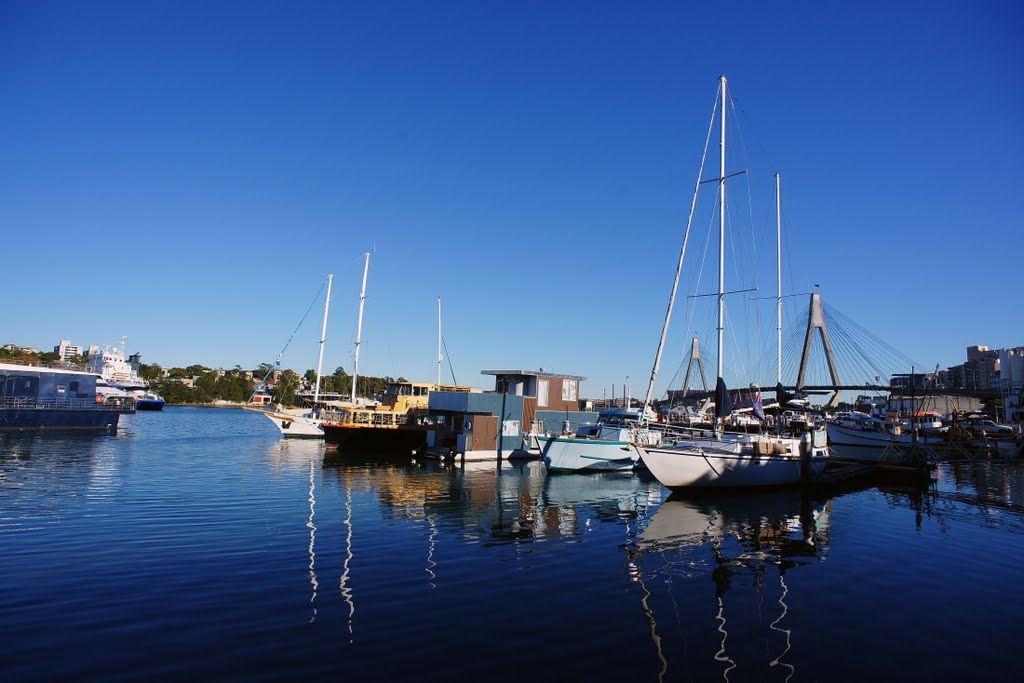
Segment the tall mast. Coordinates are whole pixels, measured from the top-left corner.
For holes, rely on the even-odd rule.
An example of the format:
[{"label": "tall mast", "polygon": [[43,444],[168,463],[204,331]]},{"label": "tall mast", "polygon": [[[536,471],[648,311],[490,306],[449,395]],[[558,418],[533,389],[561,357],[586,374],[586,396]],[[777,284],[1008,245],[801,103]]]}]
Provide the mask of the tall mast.
[{"label": "tall mast", "polygon": [[646,393],[642,415],[646,415],[652,401],[654,385],[659,371],[661,359],[677,292],[681,271],[683,265],[694,214],[708,148],[710,142],[716,112],[713,108],[700,166],[698,173],[686,228],[668,304],[664,323]]},{"label": "tall mast", "polygon": [[781,185],[780,174],[776,172],[775,177],[776,183],[777,217],[777,382],[781,385],[782,377],[782,312],[781,259]]},{"label": "tall mast", "polygon": [[354,407],[356,403],[356,389],[359,365],[359,352],[361,341],[361,332],[368,267],[370,252],[364,254],[365,259],[359,303],[357,330],[357,335],[355,343],[354,368],[352,383],[351,400]]},{"label": "tall mast", "polygon": [[441,314],[441,298],[437,297],[438,313],[438,356],[436,361],[438,366],[437,371],[437,385],[441,385],[441,376],[443,359],[442,352]]},{"label": "tall mast", "polygon": [[328,274],[327,291],[325,303],[318,361],[316,373],[316,380],[314,396],[314,402],[319,402],[319,393],[321,381],[321,374],[328,315],[331,293],[333,274]]},{"label": "tall mast", "polygon": [[724,262],[725,240],[725,190],[726,156],[726,78],[723,74],[720,78],[721,102],[720,164],[719,193],[719,210],[720,214],[719,229],[719,251],[718,324],[717,361],[717,378],[723,378],[724,307]]}]

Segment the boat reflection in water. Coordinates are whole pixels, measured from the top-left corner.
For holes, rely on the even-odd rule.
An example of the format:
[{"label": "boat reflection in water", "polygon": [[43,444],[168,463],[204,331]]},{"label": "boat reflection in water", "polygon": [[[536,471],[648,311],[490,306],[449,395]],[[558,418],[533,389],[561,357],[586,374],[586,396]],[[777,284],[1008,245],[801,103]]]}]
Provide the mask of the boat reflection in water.
[{"label": "boat reflection in water", "polygon": [[[800,491],[774,491],[730,496],[685,496],[677,494],[665,500],[627,549],[627,567],[633,580],[641,587],[641,606],[650,627],[650,636],[660,666],[659,681],[668,673],[673,657],[684,656],[679,668],[700,678],[713,675],[712,660],[726,681],[736,669],[743,678],[769,675],[761,667],[778,670],[780,679],[790,680],[796,669],[786,660],[794,635],[787,626],[789,588],[786,583],[787,571],[823,560],[828,550],[830,501],[817,504]],[[688,633],[697,642],[667,643],[665,634]],[[714,589],[700,589],[709,576]],[[730,643],[730,631],[738,635]]]}]

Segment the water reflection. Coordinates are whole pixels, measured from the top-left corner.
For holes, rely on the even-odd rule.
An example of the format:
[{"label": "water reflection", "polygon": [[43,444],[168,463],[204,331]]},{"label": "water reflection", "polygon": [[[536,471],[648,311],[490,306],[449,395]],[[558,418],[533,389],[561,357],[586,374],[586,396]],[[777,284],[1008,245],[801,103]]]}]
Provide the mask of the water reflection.
[{"label": "water reflection", "polygon": [[[789,612],[786,573],[795,568],[820,561],[828,552],[830,501],[816,501],[799,491],[777,491],[719,496],[688,497],[675,495],[665,500],[626,550],[629,574],[642,590],[641,607],[650,627],[650,636],[659,664],[659,681],[670,669],[663,639],[658,632],[657,610],[652,604],[652,596],[671,604],[669,630],[678,630],[679,613],[675,590],[678,581],[688,585],[710,578],[714,588],[714,606],[711,621],[703,629],[713,628],[717,639],[712,656],[726,682],[742,660],[748,667],[764,665],[784,671],[787,681],[795,674],[795,666],[784,659],[792,647],[792,630],[784,625]],[[766,626],[741,622],[740,631],[762,630],[767,641],[776,633],[781,639],[772,655],[768,650],[754,651],[744,642],[737,648],[730,644],[730,593],[736,591],[736,583],[742,580],[745,585],[737,591],[743,593],[752,588],[760,606],[769,592],[777,591],[777,609]],[[736,605],[747,620],[746,605]]]}]

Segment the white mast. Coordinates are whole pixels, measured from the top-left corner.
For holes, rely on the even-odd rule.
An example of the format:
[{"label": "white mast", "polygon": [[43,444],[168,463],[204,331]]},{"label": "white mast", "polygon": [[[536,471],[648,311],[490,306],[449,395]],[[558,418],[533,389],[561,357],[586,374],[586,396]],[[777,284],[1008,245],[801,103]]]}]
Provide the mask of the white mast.
[{"label": "white mast", "polygon": [[323,357],[329,306],[330,302],[333,274],[328,274],[327,291],[324,310],[322,330],[319,352],[314,398],[314,402],[319,402],[319,393],[321,381],[321,374]]},{"label": "white mast", "polygon": [[354,407],[356,404],[356,389],[359,365],[359,350],[361,342],[361,333],[362,321],[365,297],[365,293],[370,253],[366,252],[364,255],[365,259],[359,303],[357,330],[357,337],[355,342],[354,369],[352,383],[351,401]]},{"label": "white mast", "polygon": [[724,261],[725,239],[725,190],[726,156],[726,78],[723,74],[720,78],[721,100],[720,168],[719,189],[720,218],[719,225],[719,263],[718,314],[717,373],[718,379],[723,377],[724,306]]},{"label": "white mast", "polygon": [[775,177],[776,182],[777,216],[777,355],[777,382],[781,385],[782,377],[782,307],[781,266],[781,185],[780,174],[776,172]]},{"label": "white mast", "polygon": [[437,297],[438,311],[438,356],[436,361],[438,366],[437,373],[437,385],[441,385],[441,377],[443,357],[442,354],[442,344],[441,321],[441,298]]},{"label": "white mast", "polygon": [[665,320],[647,390],[642,415],[646,415],[652,401],[654,385],[660,368],[661,359],[677,292],[681,271],[683,265],[700,185],[715,118],[715,108],[713,108],[706,141],[696,182],[689,215],[672,288],[666,312]]}]

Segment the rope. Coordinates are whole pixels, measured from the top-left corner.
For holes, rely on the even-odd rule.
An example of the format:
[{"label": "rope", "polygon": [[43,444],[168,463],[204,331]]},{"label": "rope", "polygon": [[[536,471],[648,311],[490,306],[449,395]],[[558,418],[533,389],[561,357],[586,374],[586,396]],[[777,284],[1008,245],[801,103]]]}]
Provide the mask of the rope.
[{"label": "rope", "polygon": [[312,309],[317,302],[326,285],[325,279],[320,288],[314,297],[302,318],[281,350],[276,358],[275,363],[258,384],[249,401],[256,395],[256,391],[264,386],[267,379],[279,365],[280,361],[288,347],[293,340]]}]

